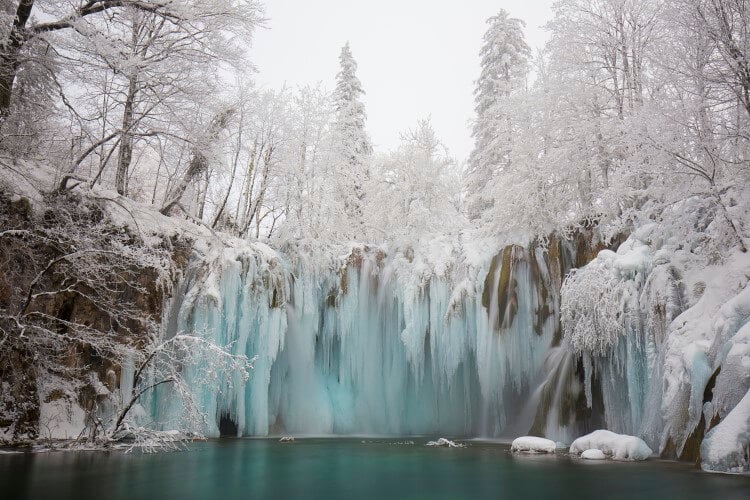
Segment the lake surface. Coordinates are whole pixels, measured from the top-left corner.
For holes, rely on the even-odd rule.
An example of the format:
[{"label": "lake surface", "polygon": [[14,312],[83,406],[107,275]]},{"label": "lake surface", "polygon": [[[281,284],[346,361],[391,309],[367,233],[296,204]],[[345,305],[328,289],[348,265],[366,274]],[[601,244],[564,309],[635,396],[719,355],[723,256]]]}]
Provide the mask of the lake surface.
[{"label": "lake surface", "polygon": [[65,452],[0,454],[0,498],[5,499],[171,499],[214,498],[218,499],[301,498],[360,499],[426,498],[437,499],[480,498],[673,499],[750,499],[750,477],[702,473],[688,464],[651,460],[641,463],[588,462],[562,455],[550,456],[511,455],[508,445],[469,441],[467,449],[426,448],[427,439],[408,438],[415,444],[395,444],[404,439],[298,439],[295,443],[283,444],[275,440],[245,439],[217,440],[193,444],[188,451],[150,455],[115,452]]}]

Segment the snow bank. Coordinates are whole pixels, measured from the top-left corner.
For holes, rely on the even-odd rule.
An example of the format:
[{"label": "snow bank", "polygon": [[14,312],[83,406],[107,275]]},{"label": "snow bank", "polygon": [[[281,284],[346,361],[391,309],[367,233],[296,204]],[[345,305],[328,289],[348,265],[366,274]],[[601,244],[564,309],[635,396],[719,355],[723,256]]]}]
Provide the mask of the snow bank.
[{"label": "snow bank", "polygon": [[445,438],[440,438],[436,441],[429,441],[425,446],[438,447],[461,448],[465,447],[466,445],[449,440]]},{"label": "snow bank", "polygon": [[645,460],[653,453],[643,440],[638,437],[618,434],[605,430],[598,430],[577,439],[570,446],[570,453],[578,454],[588,450],[595,449],[601,450],[606,456],[610,456],[616,460]]},{"label": "snow bank", "polygon": [[728,415],[714,428],[708,433],[701,445],[702,469],[707,471],[720,472],[741,473],[750,469],[749,457],[750,451],[750,391],[748,391],[742,399]]},{"label": "snow bank", "polygon": [[[747,272],[747,263],[744,259],[737,262],[728,261],[720,269],[707,269],[702,272],[706,286],[705,291],[695,305],[676,318],[670,326],[669,335],[665,344],[662,410],[667,426],[665,434],[672,438],[680,453],[687,438],[697,426],[703,416],[708,423],[716,416],[724,418],[750,387],[750,358],[746,349],[749,331],[743,330],[743,325],[750,321],[750,286],[742,276]],[[704,395],[709,379],[719,368],[720,373],[713,391],[713,401],[704,403]],[[712,271],[715,276],[705,276]]]},{"label": "snow bank", "polygon": [[598,449],[589,449],[584,451],[581,455],[581,459],[594,460],[604,460],[606,457],[602,451]]},{"label": "snow bank", "polygon": [[524,436],[515,439],[512,443],[511,451],[518,452],[545,453],[554,453],[556,448],[556,443],[549,439],[531,436]]}]

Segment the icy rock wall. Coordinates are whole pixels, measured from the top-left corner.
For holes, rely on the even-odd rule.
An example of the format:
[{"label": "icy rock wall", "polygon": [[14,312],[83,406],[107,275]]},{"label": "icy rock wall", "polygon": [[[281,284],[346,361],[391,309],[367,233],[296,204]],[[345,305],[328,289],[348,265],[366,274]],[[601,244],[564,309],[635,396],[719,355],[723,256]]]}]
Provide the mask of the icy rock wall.
[{"label": "icy rock wall", "polygon": [[735,252],[714,263],[705,263],[689,248],[659,236],[660,229],[654,225],[640,228],[615,252],[603,251],[588,265],[571,273],[562,288],[561,319],[564,332],[563,347],[567,355],[573,355],[583,369],[584,391],[589,409],[599,404],[605,427],[612,431],[639,436],[664,456],[701,461],[704,469],[726,471],[747,470],[748,438],[750,431],[746,402],[750,383],[750,262],[746,254]]},{"label": "icy rock wall", "polygon": [[[457,265],[437,266],[410,249],[387,255],[381,250],[356,247],[324,265],[300,248],[280,254],[261,244],[223,251],[206,263],[197,262],[174,302],[166,336],[179,331],[192,331],[239,353],[258,357],[248,383],[219,386],[195,395],[210,416],[203,434],[219,436],[222,420],[231,420],[238,435],[261,435],[288,433],[303,435],[387,435],[432,434],[499,436],[511,423],[529,427],[520,414],[538,382],[549,346],[559,341],[559,290],[565,262],[575,258],[575,250],[560,251],[563,245],[555,239],[551,245],[509,246],[480,270]],[[175,397],[165,390],[151,399],[151,413],[162,425],[179,418]]]}]

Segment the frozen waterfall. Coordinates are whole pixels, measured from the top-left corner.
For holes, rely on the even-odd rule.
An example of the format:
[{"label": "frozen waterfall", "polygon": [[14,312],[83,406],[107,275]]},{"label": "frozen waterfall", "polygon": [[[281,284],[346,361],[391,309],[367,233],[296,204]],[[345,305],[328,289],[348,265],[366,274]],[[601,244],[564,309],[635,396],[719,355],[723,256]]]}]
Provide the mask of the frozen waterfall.
[{"label": "frozen waterfall", "polygon": [[[352,248],[350,253],[323,266],[301,250],[292,259],[261,245],[225,250],[208,264],[197,262],[189,271],[173,304],[166,335],[188,330],[234,350],[257,358],[248,384],[219,385],[196,395],[210,416],[203,434],[217,436],[228,421],[231,434],[260,436],[287,433],[302,435],[404,435],[427,434],[498,436],[512,422],[528,429],[533,412],[520,416],[541,377],[549,346],[559,338],[557,290],[562,276],[560,246],[556,240],[553,252],[534,244],[530,249],[509,245],[484,268],[472,270],[448,266],[438,271],[423,257],[408,251],[387,255],[379,249]],[[164,390],[151,399],[151,412],[159,423],[179,418],[175,396]]]}]

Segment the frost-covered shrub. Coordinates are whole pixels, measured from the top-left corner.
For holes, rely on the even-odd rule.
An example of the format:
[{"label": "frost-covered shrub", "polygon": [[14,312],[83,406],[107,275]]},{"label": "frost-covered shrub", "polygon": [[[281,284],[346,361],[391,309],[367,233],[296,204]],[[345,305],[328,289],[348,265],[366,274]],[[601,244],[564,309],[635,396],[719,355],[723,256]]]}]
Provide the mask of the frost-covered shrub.
[{"label": "frost-covered shrub", "polygon": [[597,355],[605,355],[617,343],[619,338],[625,332],[623,323],[621,306],[623,290],[620,281],[610,269],[607,260],[597,259],[586,267],[572,271],[565,280],[562,287],[561,320],[565,336],[576,353],[591,353]]},{"label": "frost-covered shrub", "polygon": [[606,356],[617,344],[620,337],[627,334],[629,330],[640,331],[640,294],[652,269],[654,261],[650,247],[642,242],[648,237],[642,233],[628,239],[616,252],[604,250],[587,266],[573,271],[566,277],[561,290],[561,322],[565,336],[576,353],[588,353],[599,356]]},{"label": "frost-covered shrub", "polygon": [[[62,406],[63,399],[67,399],[66,406],[89,406],[89,418],[94,418],[103,392],[98,378],[92,379],[92,371],[98,371],[102,377],[157,331],[157,320],[161,313],[160,292],[168,288],[173,269],[169,253],[164,245],[150,247],[111,220],[94,199],[65,195],[46,195],[38,211],[22,198],[15,199],[0,193],[0,359],[0,378],[4,383],[0,392],[0,433],[8,434],[11,441],[55,434],[45,429],[44,405]],[[6,404],[8,389],[13,396],[13,405]]]}]

